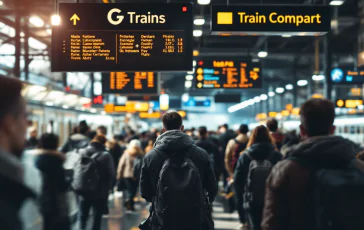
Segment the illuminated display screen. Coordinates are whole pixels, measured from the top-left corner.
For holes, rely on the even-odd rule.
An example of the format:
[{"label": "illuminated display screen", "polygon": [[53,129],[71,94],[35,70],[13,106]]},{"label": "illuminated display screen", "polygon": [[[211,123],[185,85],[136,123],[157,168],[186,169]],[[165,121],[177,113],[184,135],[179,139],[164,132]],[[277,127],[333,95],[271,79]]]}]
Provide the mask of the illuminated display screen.
[{"label": "illuminated display screen", "polygon": [[242,61],[232,60],[198,60],[195,72],[195,85],[196,89],[234,89],[257,88],[262,88],[262,77],[261,66],[259,62]]},{"label": "illuminated display screen", "polygon": [[112,94],[128,95],[132,95],[159,94],[158,79],[156,73],[152,72],[112,72],[110,73],[104,73],[102,76],[102,90],[103,94],[114,93]]},{"label": "illuminated display screen", "polygon": [[350,99],[346,100],[342,99],[338,99],[337,101],[336,99],[336,107],[343,108],[356,108],[363,105],[363,100],[359,99]]},{"label": "illuminated display screen", "polygon": [[178,4],[148,3],[98,4],[87,3],[77,4],[61,4],[59,6],[59,14],[62,20],[60,25],[52,27],[52,71],[74,71],[78,72],[107,71],[163,71],[192,70],[192,33],[193,19],[192,4]]},{"label": "illuminated display screen", "polygon": [[227,6],[219,5],[213,5],[211,9],[211,30],[212,34],[229,33],[240,35],[241,34],[265,34],[267,35],[287,33],[302,35],[317,35],[325,33],[331,29],[331,21],[330,6],[314,6],[292,5],[231,5]]},{"label": "illuminated display screen", "polygon": [[334,68],[331,72],[330,79],[332,84],[363,84],[364,82],[364,70],[352,71],[354,70],[346,70],[339,68]]}]

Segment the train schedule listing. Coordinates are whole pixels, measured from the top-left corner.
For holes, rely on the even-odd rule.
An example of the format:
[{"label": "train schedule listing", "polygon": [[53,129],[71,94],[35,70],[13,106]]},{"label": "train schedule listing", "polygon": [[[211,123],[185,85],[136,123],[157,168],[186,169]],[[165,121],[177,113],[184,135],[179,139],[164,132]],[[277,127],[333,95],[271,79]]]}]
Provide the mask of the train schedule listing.
[{"label": "train schedule listing", "polygon": [[62,22],[59,26],[54,26],[52,34],[52,71],[82,71],[86,72],[99,71],[169,71],[192,70],[192,4],[128,4],[87,4],[60,4],[59,9]]}]

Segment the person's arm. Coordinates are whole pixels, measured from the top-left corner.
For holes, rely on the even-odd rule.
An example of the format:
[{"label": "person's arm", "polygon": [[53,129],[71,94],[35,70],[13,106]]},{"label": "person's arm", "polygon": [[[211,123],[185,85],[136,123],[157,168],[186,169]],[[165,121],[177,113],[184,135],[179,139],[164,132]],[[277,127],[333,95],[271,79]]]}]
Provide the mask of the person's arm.
[{"label": "person's arm", "polygon": [[[213,202],[217,194],[218,190],[218,188],[216,180],[214,171],[213,166],[208,156],[207,158],[206,156],[206,165],[204,175],[204,179],[203,186],[204,188],[208,193],[209,198],[210,202]],[[207,154],[205,155],[207,156]]]},{"label": "person's arm", "polygon": [[123,177],[125,165],[126,155],[129,153],[124,153],[120,159],[118,164],[117,173],[117,180],[119,180]]},{"label": "person's arm", "polygon": [[230,175],[230,177],[233,177],[234,173],[234,169],[231,166],[232,157],[234,153],[233,154],[234,148],[234,140],[230,140],[226,148],[225,157],[224,162],[225,160],[225,165],[226,169]]},{"label": "person's arm", "polygon": [[148,202],[152,202],[153,200],[154,194],[154,190],[150,180],[151,178],[151,174],[148,168],[148,157],[144,157],[141,171],[140,184],[140,192],[142,197]]},{"label": "person's arm", "polygon": [[235,171],[234,178],[235,186],[238,194],[243,194],[245,185],[249,171],[250,158],[249,157],[247,154],[248,153],[244,153],[239,157]]}]

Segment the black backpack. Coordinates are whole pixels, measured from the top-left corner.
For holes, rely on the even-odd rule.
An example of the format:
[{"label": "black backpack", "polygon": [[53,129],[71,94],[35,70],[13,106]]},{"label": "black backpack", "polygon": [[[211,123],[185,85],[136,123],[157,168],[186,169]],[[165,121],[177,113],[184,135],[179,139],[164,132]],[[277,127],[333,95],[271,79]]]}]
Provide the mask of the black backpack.
[{"label": "black backpack", "polygon": [[91,197],[96,196],[100,188],[101,176],[101,170],[98,161],[97,163],[97,158],[103,154],[101,153],[96,153],[90,156],[86,153],[80,153],[80,158],[76,164],[74,171],[72,186],[73,189],[78,195]]},{"label": "black backpack", "polygon": [[269,155],[267,159],[259,161],[254,159],[248,154],[247,154],[251,160],[249,167],[249,171],[244,195],[244,207],[249,210],[252,206],[256,207],[263,208],[265,195],[266,181],[270,173],[273,166],[269,159],[271,159]]},{"label": "black backpack", "polygon": [[288,160],[293,160],[311,171],[311,177],[308,196],[311,199],[306,202],[313,203],[312,210],[308,210],[308,214],[310,214],[314,221],[314,226],[310,226],[310,229],[317,230],[340,230],[344,229],[357,230],[362,230],[364,227],[362,218],[363,218],[364,199],[362,199],[364,192],[364,171],[358,160],[354,160],[349,164],[340,168],[322,168],[316,167],[313,163],[308,160],[295,157],[289,157]]},{"label": "black backpack", "polygon": [[204,204],[205,200],[204,192],[199,172],[197,168],[190,158],[190,150],[186,154],[177,156],[169,156],[161,152],[157,152],[164,158],[164,163],[160,172],[155,196],[153,204],[156,217],[158,224],[164,229],[169,230],[200,229],[200,227],[204,221],[205,208]]}]

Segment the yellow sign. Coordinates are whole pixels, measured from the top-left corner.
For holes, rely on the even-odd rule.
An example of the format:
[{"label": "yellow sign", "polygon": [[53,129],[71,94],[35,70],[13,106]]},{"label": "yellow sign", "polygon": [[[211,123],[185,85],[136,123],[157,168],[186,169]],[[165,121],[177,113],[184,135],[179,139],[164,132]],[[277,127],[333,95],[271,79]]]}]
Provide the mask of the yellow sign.
[{"label": "yellow sign", "polygon": [[256,120],[263,120],[267,119],[267,114],[265,113],[261,113],[256,115]]},{"label": "yellow sign", "polygon": [[346,100],[345,103],[345,107],[348,108],[356,108],[361,105],[363,105],[363,100]]},{"label": "yellow sign", "polygon": [[345,104],[346,103],[342,100],[338,100],[336,104],[337,104],[338,107],[343,107]]},{"label": "yellow sign", "polygon": [[361,96],[361,88],[351,88],[351,95],[354,96]]},{"label": "yellow sign", "polygon": [[159,119],[161,117],[161,113],[159,112],[148,113],[142,112],[144,113],[140,113],[139,116],[140,118],[149,119]]},{"label": "yellow sign", "polygon": [[77,23],[77,21],[81,20],[80,19],[77,14],[73,14],[73,15],[70,19],[70,21],[74,21],[73,22],[74,27]]},{"label": "yellow sign", "polygon": [[217,24],[233,24],[233,13],[231,12],[218,12],[217,15]]},{"label": "yellow sign", "polygon": [[186,113],[185,111],[177,111],[177,113],[181,115],[182,118],[185,118],[187,114]]},{"label": "yellow sign", "polygon": [[268,115],[269,117],[274,118],[276,117],[277,113],[278,112],[269,112]]},{"label": "yellow sign", "polygon": [[313,93],[312,98],[317,98],[320,99],[325,97],[321,94],[314,94]]},{"label": "yellow sign", "polygon": [[290,114],[291,113],[287,110],[282,110],[281,113],[282,116],[289,116]]},{"label": "yellow sign", "polygon": [[293,107],[293,104],[286,104],[286,110],[288,111],[292,111]]},{"label": "yellow sign", "polygon": [[104,110],[106,113],[110,113],[114,112],[114,104],[107,104],[104,106]]},{"label": "yellow sign", "polygon": [[291,112],[292,115],[296,115],[296,116],[300,115],[300,108],[293,108]]},{"label": "yellow sign", "polygon": [[197,50],[193,50],[193,56],[198,56],[199,55],[199,51]]}]

